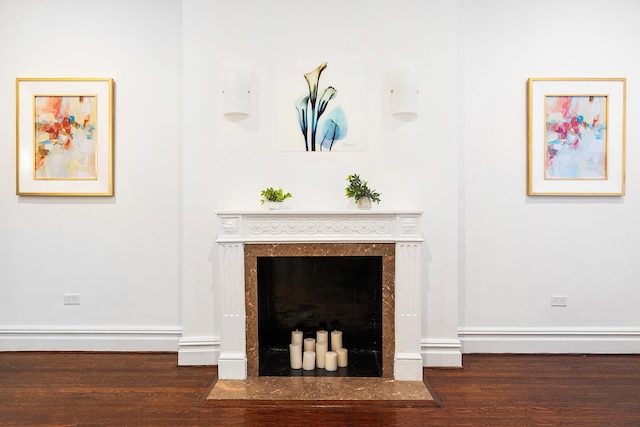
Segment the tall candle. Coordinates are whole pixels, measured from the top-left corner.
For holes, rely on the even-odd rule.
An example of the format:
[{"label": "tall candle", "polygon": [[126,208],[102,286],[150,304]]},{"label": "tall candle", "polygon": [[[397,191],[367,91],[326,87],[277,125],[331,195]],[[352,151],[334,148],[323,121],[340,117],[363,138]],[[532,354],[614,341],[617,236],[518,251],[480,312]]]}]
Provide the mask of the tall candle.
[{"label": "tall candle", "polygon": [[325,355],[325,369],[328,371],[336,371],[337,369],[337,353],[333,351],[328,351]]},{"label": "tall candle", "polygon": [[316,366],[319,368],[325,368],[325,356],[328,350],[328,343],[326,342],[317,342],[316,345]]},{"label": "tall candle", "polygon": [[340,331],[335,330],[331,332],[331,350],[335,352],[338,348],[342,348],[342,332]]},{"label": "tall candle", "polygon": [[291,343],[294,344],[298,344],[302,345],[303,339],[303,332],[298,330],[294,330],[296,331],[292,331],[291,336]]},{"label": "tall candle", "polygon": [[316,337],[317,343],[328,342],[328,332],[324,330],[318,330],[316,334]]},{"label": "tall candle", "polygon": [[336,350],[337,356],[337,366],[340,367],[347,367],[348,365],[348,350],[344,348],[340,348]]},{"label": "tall candle", "polygon": [[310,351],[315,352],[315,344],[316,340],[313,338],[305,338],[304,341],[304,351]]},{"label": "tall candle", "polygon": [[302,366],[304,370],[314,370],[315,368],[315,361],[316,357],[315,352],[311,351],[304,351],[303,355],[303,359]]},{"label": "tall candle", "polygon": [[290,364],[292,369],[298,369],[302,368],[302,361],[303,363],[302,354],[302,348],[301,344],[289,344],[290,354]]}]

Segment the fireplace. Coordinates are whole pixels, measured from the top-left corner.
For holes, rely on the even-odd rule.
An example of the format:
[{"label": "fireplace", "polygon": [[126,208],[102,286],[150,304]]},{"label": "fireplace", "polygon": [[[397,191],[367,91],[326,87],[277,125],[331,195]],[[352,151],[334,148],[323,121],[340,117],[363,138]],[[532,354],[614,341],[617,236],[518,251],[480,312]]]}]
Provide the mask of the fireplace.
[{"label": "fireplace", "polygon": [[[422,358],[420,352],[420,249],[422,241],[419,224],[421,213],[412,211],[394,212],[366,211],[316,212],[274,211],[264,212],[218,213],[219,229],[217,244],[222,316],[221,347],[218,370],[220,379],[244,379],[261,375],[303,375],[302,371],[289,369],[287,347],[291,330],[298,328],[309,335],[320,329],[342,329],[350,357],[349,368],[341,368],[337,376],[379,376],[392,379],[413,381],[422,379]],[[301,295],[302,301],[287,300],[284,296],[293,292]],[[327,375],[318,370],[311,375]]]},{"label": "fireplace", "polygon": [[[394,338],[394,275],[395,245],[375,243],[365,244],[310,243],[306,244],[245,244],[245,264],[247,355],[248,375],[280,376],[289,375],[392,377]],[[339,330],[343,332],[345,345],[349,350],[349,366],[333,374],[318,368],[312,373],[289,369],[288,347],[292,330],[303,330],[305,337],[314,338],[317,330]]]}]

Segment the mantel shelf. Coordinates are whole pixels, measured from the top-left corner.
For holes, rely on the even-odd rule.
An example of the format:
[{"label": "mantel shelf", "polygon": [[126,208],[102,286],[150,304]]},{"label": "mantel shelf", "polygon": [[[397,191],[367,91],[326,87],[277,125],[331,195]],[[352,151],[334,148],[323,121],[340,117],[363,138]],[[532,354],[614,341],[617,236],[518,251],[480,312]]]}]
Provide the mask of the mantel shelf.
[{"label": "mantel shelf", "polygon": [[221,215],[265,215],[284,216],[293,215],[316,216],[324,216],[343,215],[347,216],[360,215],[372,216],[381,215],[421,215],[425,212],[418,210],[407,209],[397,210],[361,209],[327,210],[294,210],[288,209],[272,210],[266,209],[250,210],[225,210],[217,211],[216,214]]}]

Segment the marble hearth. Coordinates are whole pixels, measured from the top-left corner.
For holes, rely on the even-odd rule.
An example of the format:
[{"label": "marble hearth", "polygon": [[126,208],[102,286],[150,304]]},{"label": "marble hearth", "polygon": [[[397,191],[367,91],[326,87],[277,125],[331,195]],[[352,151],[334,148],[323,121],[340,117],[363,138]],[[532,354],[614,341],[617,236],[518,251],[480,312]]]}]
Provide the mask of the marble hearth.
[{"label": "marble hearth", "polygon": [[421,285],[421,248],[423,240],[420,227],[421,213],[417,211],[367,211],[355,210],[331,212],[284,211],[218,212],[218,232],[216,241],[221,298],[220,307],[222,315],[220,353],[218,364],[218,375],[221,380],[247,379],[258,375],[257,324],[256,292],[257,287],[256,260],[258,256],[343,256],[366,255],[381,256],[383,260],[383,378],[405,381],[422,381],[422,358],[420,353]]}]

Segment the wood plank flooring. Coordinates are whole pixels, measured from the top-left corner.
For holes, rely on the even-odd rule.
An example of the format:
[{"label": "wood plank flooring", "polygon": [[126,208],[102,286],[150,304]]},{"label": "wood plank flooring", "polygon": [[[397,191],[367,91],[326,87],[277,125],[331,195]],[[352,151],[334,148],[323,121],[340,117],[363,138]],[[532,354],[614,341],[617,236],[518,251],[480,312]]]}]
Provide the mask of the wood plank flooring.
[{"label": "wood plank flooring", "polygon": [[204,399],[217,376],[215,367],[177,367],[177,354],[157,353],[108,353],[0,352],[0,425],[5,426],[245,426],[439,426],[491,425],[510,426],[542,425],[599,426],[640,426],[640,355],[465,355],[463,369],[424,369],[425,377],[440,399],[441,407],[415,408],[397,408],[381,402],[374,405],[358,405],[324,406],[316,402],[301,404],[279,401],[269,406],[219,407]]}]

